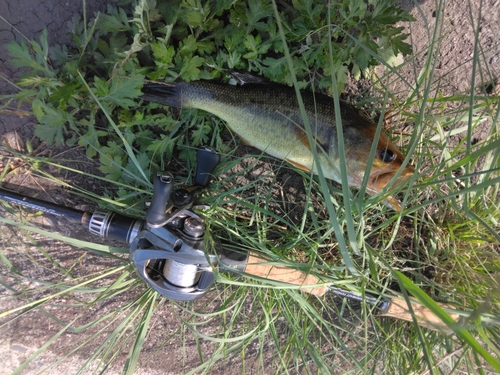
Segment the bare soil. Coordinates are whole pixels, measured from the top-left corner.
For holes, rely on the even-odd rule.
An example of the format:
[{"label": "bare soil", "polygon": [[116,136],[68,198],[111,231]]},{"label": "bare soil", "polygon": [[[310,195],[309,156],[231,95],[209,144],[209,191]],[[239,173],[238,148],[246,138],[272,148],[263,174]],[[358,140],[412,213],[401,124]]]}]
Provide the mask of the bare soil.
[{"label": "bare soil", "polygon": [[[470,17],[476,14],[480,3],[483,7],[480,22],[479,39],[483,48],[483,60],[495,77],[500,77],[500,0],[470,1],[448,0],[441,16],[445,19],[445,30],[438,58],[437,74],[443,78],[436,90],[446,94],[468,90],[472,77],[472,59],[475,39]],[[66,25],[76,11],[82,13],[84,5],[88,15],[103,9],[113,1],[91,0],[84,2],[64,0],[21,1],[3,0],[0,5],[0,95],[16,92],[12,84],[22,73],[9,65],[5,46],[9,41],[36,38],[45,27],[49,30],[49,42],[67,43]],[[9,374],[61,329],[50,317],[40,311],[34,311],[6,324],[10,316],[0,319],[0,374]],[[45,147],[32,135],[36,121],[27,107],[11,105],[8,110],[0,111],[0,136],[12,149],[24,152],[29,141],[33,146],[35,154],[60,159],[73,160],[74,169],[96,172],[98,165],[84,156],[84,151],[78,148]],[[93,206],[74,196],[70,197],[63,187],[37,177],[19,160],[11,159],[9,167],[14,170],[4,185],[44,199],[70,207],[92,210]],[[187,335],[182,342],[166,347],[154,360],[140,366],[139,374],[181,374],[189,371],[201,363],[193,335]],[[30,269],[29,254],[36,253],[29,235],[12,227],[0,224],[1,251],[13,258],[15,267],[30,271],[34,278],[50,280],[53,275],[48,269]],[[61,243],[35,235],[36,241],[63,265],[71,265],[78,259],[78,273],[104,272],[115,261],[90,254]],[[414,0],[401,0],[402,6],[410,10],[418,21],[406,26],[411,38],[417,65],[422,64],[427,57],[425,53],[430,34],[434,31],[426,26],[436,17],[435,1],[416,1],[419,6],[414,8]],[[34,375],[89,338],[94,329],[80,333],[64,333],[56,342],[34,360],[22,373]],[[146,356],[165,340],[165,336],[179,329],[182,324],[172,305],[165,304],[155,316],[145,350]],[[89,358],[100,341],[98,336],[94,345],[88,345],[49,371],[53,374],[74,373]],[[11,271],[3,267],[0,271],[0,312],[19,306],[22,301],[18,296],[13,296],[8,289]],[[103,186],[78,174],[68,173],[62,177],[67,183],[78,183],[93,191],[102,191]],[[233,359],[227,358],[221,367],[215,367],[213,373],[235,374],[243,372],[237,355]],[[126,302],[121,296],[88,312],[91,318],[111,311]],[[245,373],[261,373],[259,353],[248,350]],[[50,311],[63,319],[70,320],[76,313],[74,308],[65,305],[65,300]],[[52,221],[48,218],[39,224],[58,228],[64,234],[75,235],[75,229],[67,223]],[[127,353],[125,349],[116,364],[107,370],[109,374],[120,373]],[[293,174],[281,173],[282,186],[297,188]],[[408,83],[415,83],[415,74],[420,68],[411,66],[404,72]],[[213,349],[211,342],[203,342],[204,355],[209,356]],[[395,91],[404,94],[406,85],[395,82]],[[474,90],[480,90],[484,83],[478,74]],[[7,165],[7,159],[0,159],[0,174]],[[82,230],[76,234],[88,239]],[[473,136],[482,138],[481,131]],[[264,359],[273,354],[271,349]]]}]

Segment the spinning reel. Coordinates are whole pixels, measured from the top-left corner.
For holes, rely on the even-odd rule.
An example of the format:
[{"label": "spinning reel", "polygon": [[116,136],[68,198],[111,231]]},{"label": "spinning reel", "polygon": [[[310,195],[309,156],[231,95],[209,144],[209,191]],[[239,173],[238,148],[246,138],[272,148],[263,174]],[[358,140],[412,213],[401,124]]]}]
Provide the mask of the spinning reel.
[{"label": "spinning reel", "polygon": [[[205,226],[203,219],[197,215],[191,210],[196,189],[190,191],[186,189],[175,190],[172,195],[173,177],[168,173],[159,173],[155,178],[153,200],[148,210],[144,227],[132,241],[130,247],[130,256],[135,265],[140,276],[152,287],[164,296],[177,300],[193,300],[203,295],[214,281],[211,265],[217,263],[217,256],[206,255],[204,242]],[[208,152],[204,150],[202,154]]]},{"label": "spinning reel", "polygon": [[212,173],[221,157],[215,152],[207,148],[200,148],[197,153],[197,169],[194,186],[174,190],[174,178],[169,172],[160,172],[155,176],[153,199],[148,209],[145,221],[127,217],[110,212],[106,213],[96,212],[84,218],[84,222],[92,233],[104,237],[127,241],[130,245],[130,256],[141,278],[159,293],[169,298],[184,301],[194,300],[205,294],[214,281],[212,266],[217,264],[218,256],[206,254],[204,242],[205,227],[204,220],[192,210],[196,208],[202,209],[206,206],[193,207],[195,194],[208,185]]}]

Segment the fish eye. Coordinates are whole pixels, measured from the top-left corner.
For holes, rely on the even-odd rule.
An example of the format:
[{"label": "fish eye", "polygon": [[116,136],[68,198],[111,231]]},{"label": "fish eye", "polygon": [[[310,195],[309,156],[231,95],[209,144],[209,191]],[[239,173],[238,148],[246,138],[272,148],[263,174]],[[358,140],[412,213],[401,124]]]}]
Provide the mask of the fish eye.
[{"label": "fish eye", "polygon": [[383,161],[387,163],[394,161],[396,159],[396,155],[392,150],[388,149],[383,149],[385,150],[381,150],[379,155],[382,160]]}]

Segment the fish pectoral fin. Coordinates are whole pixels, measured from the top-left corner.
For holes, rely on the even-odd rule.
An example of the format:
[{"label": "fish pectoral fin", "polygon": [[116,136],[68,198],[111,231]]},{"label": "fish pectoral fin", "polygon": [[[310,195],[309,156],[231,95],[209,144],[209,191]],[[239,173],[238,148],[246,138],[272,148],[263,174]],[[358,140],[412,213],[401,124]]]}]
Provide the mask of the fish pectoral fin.
[{"label": "fish pectoral fin", "polygon": [[301,164],[291,160],[287,158],[285,158],[285,161],[291,164],[297,168],[302,170],[303,171],[307,172],[311,172],[311,169]]},{"label": "fish pectoral fin", "polygon": [[[294,128],[294,133],[296,137],[308,150],[312,152],[312,148],[307,135],[306,131],[300,128]],[[316,146],[316,150],[318,153],[325,152],[326,154],[328,147],[325,145],[321,144],[321,142],[316,138],[314,138],[315,146]]]},{"label": "fish pectoral fin", "polygon": [[312,151],[310,143],[308,139],[307,133],[302,129],[298,128],[294,128],[294,133],[297,139],[298,140],[310,151]]}]

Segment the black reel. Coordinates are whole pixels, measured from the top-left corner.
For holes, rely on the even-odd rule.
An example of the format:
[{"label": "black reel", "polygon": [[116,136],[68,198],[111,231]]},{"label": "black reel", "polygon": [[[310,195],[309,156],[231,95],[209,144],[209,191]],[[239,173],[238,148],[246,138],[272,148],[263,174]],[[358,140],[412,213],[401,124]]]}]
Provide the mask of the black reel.
[{"label": "black reel", "polygon": [[155,176],[153,198],[146,215],[146,221],[133,219],[112,213],[95,213],[87,219],[90,231],[104,237],[125,240],[130,243],[130,256],[141,278],[162,295],[176,300],[187,301],[197,299],[206,292],[214,281],[212,265],[217,264],[217,256],[206,254],[204,242],[205,227],[204,220],[193,211],[197,207],[193,207],[193,201],[197,192],[208,186],[213,171],[221,159],[218,153],[208,148],[200,148],[197,153],[197,169],[194,186],[174,190],[174,178],[169,172],[160,172]]},{"label": "black reel", "polygon": [[174,189],[174,177],[166,171],[155,175],[153,198],[146,215],[146,220],[130,217],[113,212],[86,212],[43,201],[0,188],[0,199],[49,214],[74,220],[86,225],[91,233],[105,238],[128,242],[130,246],[130,256],[141,278],[150,286],[163,295],[172,299],[186,301],[193,300],[205,294],[214,281],[213,267],[222,268],[226,271],[242,271],[246,270],[248,256],[242,252],[226,251],[221,247],[217,248],[216,255],[208,255],[205,250],[205,224],[203,219],[195,213],[195,209],[203,209],[207,206],[193,206],[196,193],[208,186],[213,171],[221,157],[211,149],[203,148],[197,151],[197,169],[193,186]]},{"label": "black reel", "polygon": [[204,220],[192,211],[195,193],[208,186],[213,171],[220,160],[220,156],[212,150],[207,148],[202,148],[197,151],[197,171],[195,177],[195,186],[174,190],[173,177],[170,173],[158,173],[154,181],[154,190],[153,199],[146,215],[146,222],[143,228],[132,241],[130,247],[130,256],[136,267],[140,276],[152,287],[164,296],[177,300],[189,301],[200,297],[207,291],[214,281],[214,276],[212,270],[212,264],[216,264],[217,257],[206,254],[204,241],[205,227]]}]

